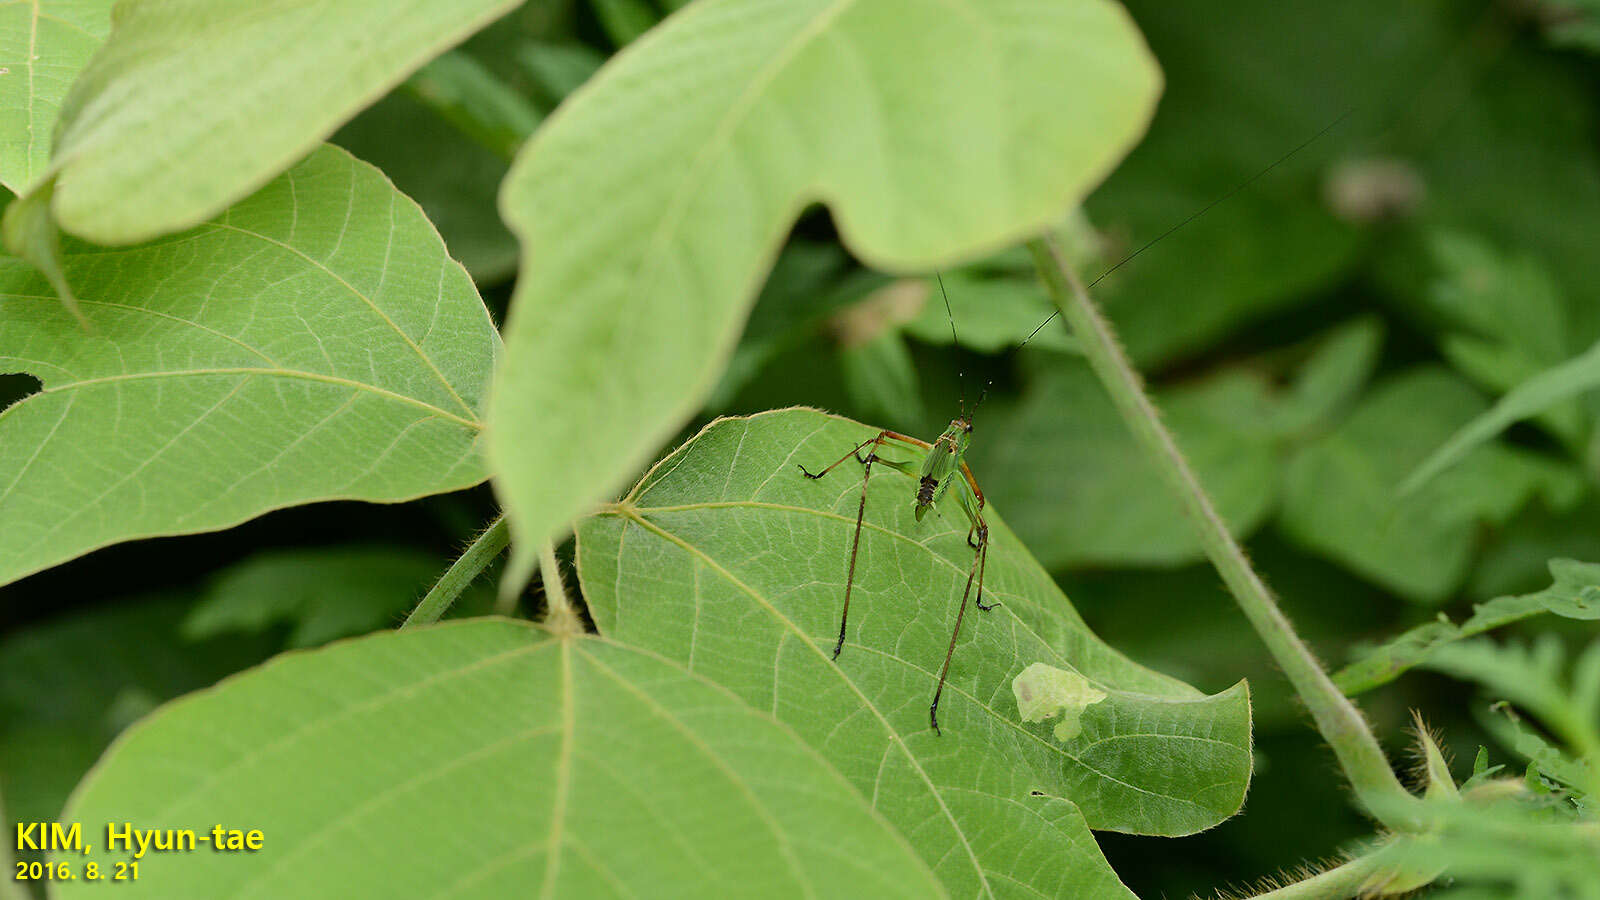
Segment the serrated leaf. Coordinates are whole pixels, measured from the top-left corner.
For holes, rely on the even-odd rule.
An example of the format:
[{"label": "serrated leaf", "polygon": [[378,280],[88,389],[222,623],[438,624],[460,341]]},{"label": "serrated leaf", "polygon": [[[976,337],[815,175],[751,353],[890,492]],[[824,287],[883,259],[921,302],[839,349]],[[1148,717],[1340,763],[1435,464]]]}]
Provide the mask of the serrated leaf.
[{"label": "serrated leaf", "polygon": [[[1443,318],[1456,343],[1446,342],[1445,350],[1468,375],[1493,389],[1503,390],[1569,355],[1570,328],[1561,294],[1548,272],[1533,257],[1504,252],[1489,242],[1471,234],[1441,228],[1431,233],[1428,249],[1440,275],[1430,287],[1429,300],[1434,311]],[[1468,350],[1468,355],[1457,356],[1452,349]]]},{"label": "serrated leaf", "polygon": [[1571,618],[1600,619],[1600,565],[1562,559],[1549,560],[1549,568],[1555,582],[1543,591],[1517,596],[1502,596],[1474,606],[1473,616],[1458,626],[1443,618],[1410,629],[1396,638],[1370,651],[1335,674],[1333,678],[1342,691],[1352,696],[1387,683],[1411,668],[1426,661],[1435,649],[1449,643],[1471,637],[1522,619],[1548,612]]},{"label": "serrated leaf", "polygon": [[[535,547],[623,484],[693,412],[713,386],[784,234],[807,203],[826,201],[847,247],[872,267],[892,271],[924,269],[1002,247],[1051,226],[1110,169],[1144,128],[1159,87],[1160,75],[1122,8],[1104,0],[999,0],[957,11],[936,0],[788,0],[760,3],[707,0],[687,6],[609,62],[524,148],[502,193],[502,211],[523,244],[524,262],[507,327],[508,352],[491,401],[491,450],[497,486],[516,539],[510,581],[526,579]],[[619,198],[602,216],[592,206],[597,195]],[[563,440],[546,440],[553,422],[563,428]]]},{"label": "serrated leaf", "polygon": [[1481,523],[1503,521],[1541,493],[1555,506],[1571,505],[1583,492],[1582,478],[1572,467],[1533,453],[1496,445],[1480,446],[1464,464],[1415,493],[1401,497],[1398,490],[1402,478],[1451,431],[1485,408],[1482,400],[1460,380],[1439,368],[1421,367],[1396,376],[1372,390],[1338,428],[1301,450],[1291,461],[1286,474],[1281,525],[1295,541],[1408,598],[1429,603],[1441,600],[1464,580]]},{"label": "serrated leaf", "polygon": [[[972,457],[993,501],[1009,511],[1016,527],[1046,566],[1053,569],[1082,565],[1176,565],[1200,559],[1203,553],[1193,527],[1154,464],[1141,451],[1103,389],[1085,365],[1060,365],[1041,376],[1013,410],[985,410],[975,423]],[[1249,534],[1265,519],[1276,499],[1282,459],[1273,425],[1277,407],[1265,380],[1247,371],[1224,372],[1197,384],[1158,391],[1157,400],[1168,423],[1230,528],[1239,535]]]},{"label": "serrated leaf", "polygon": [[1429,799],[1418,809],[1430,821],[1431,833],[1406,840],[1391,857],[1407,872],[1442,872],[1457,888],[1428,894],[1451,900],[1597,900],[1600,896],[1600,831],[1593,820],[1582,821],[1560,802],[1492,784],[1461,801],[1451,798]]},{"label": "serrated leaf", "polygon": [[321,150],[247,201],[185,235],[117,252],[69,246],[65,268],[81,294],[89,334],[64,310],[43,280],[21,261],[0,259],[0,368],[34,373],[44,389],[0,412],[0,584],[110,543],[149,535],[190,533],[228,527],[276,507],[339,498],[392,502],[469,486],[485,477],[477,446],[479,401],[499,344],[482,302],[425,217],[378,172],[332,147]]},{"label": "serrated leaf", "polygon": [[[1129,897],[1094,845],[1089,828],[1172,835],[1208,828],[1238,809],[1251,769],[1248,696],[1242,683],[1213,697],[1129,661],[1096,639],[990,506],[986,512],[991,534],[983,596],[1002,605],[987,613],[968,608],[939,710],[942,737],[930,730],[928,709],[974,552],[966,545],[967,525],[953,504],[919,523],[914,518],[915,477],[888,469],[872,476],[844,651],[831,660],[860,492],[860,467],[850,462],[821,482],[802,478],[798,461],[818,469],[876,431],[866,426],[805,409],[717,421],[657,465],[628,497],[578,525],[578,566],[585,597],[601,632],[666,654],[777,716],[826,757],[906,835],[954,896],[1038,895],[1086,898]],[[1023,724],[1012,693],[1011,680],[1036,661],[1080,675],[1107,698],[1084,709],[1077,737],[1058,742],[1047,724]],[[879,452],[903,459],[895,444]]]},{"label": "serrated leaf", "polygon": [[0,184],[19,195],[47,168],[56,120],[69,87],[108,33],[113,0],[35,0],[0,4]]},{"label": "serrated leaf", "polygon": [[[1533,644],[1499,643],[1483,638],[1440,646],[1420,665],[1465,680],[1477,682],[1495,699],[1505,700],[1538,718],[1551,734],[1577,755],[1591,757],[1589,765],[1600,767],[1600,692],[1595,683],[1600,668],[1600,641],[1593,644],[1573,669],[1572,679],[1565,676],[1566,653],[1559,636],[1544,632]],[[1593,785],[1580,781],[1587,790]]]},{"label": "serrated leaf", "polygon": [[1405,491],[1415,491],[1462,459],[1468,452],[1492,439],[1515,422],[1543,413],[1583,393],[1600,389],[1600,341],[1585,353],[1533,375],[1507,392],[1495,405],[1460,428],[1407,477],[1401,488]]},{"label": "serrated leaf", "polygon": [[[600,638],[553,639],[526,623],[480,620],[379,635],[287,656],[161,709],[123,736],[73,795],[70,821],[145,822],[206,833],[218,822],[262,830],[265,848],[255,853],[154,854],[143,859],[138,881],[119,885],[119,895],[181,900],[256,897],[740,896],[744,897],[943,896],[929,872],[850,784],[772,718],[671,661]],[[58,899],[99,896],[103,886],[80,880],[56,885]],[[97,860],[103,869],[129,854],[106,852],[101,833],[75,865]],[[447,856],[417,850],[449,845]]]},{"label": "serrated leaf", "polygon": [[514,0],[417,0],[400,8],[383,0],[306,3],[301,0],[218,3],[213,0],[126,0],[118,5],[114,32],[75,82],[62,107],[50,174],[60,181],[52,208],[63,230],[100,244],[131,244],[199,224],[248,195],[312,151],[343,122],[405,79],[412,71],[515,5]]}]

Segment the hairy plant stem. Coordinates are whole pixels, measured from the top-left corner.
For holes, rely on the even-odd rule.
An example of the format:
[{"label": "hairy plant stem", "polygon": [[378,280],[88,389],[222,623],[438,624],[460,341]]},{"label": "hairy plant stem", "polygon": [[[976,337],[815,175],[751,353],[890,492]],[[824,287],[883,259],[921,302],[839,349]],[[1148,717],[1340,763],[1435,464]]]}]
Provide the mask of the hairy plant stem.
[{"label": "hairy plant stem", "polygon": [[1093,369],[1137,439],[1178,494],[1197,530],[1205,551],[1250,622],[1311,713],[1320,732],[1333,749],[1360,802],[1373,817],[1392,829],[1408,831],[1421,827],[1412,811],[1416,803],[1398,780],[1374,734],[1354,704],[1340,692],[1300,638],[1228,530],[1160,417],[1111,329],[1052,237],[1046,235],[1028,243],[1040,274]]},{"label": "hairy plant stem", "polygon": [[572,607],[565,590],[553,544],[547,540],[541,545],[539,554],[540,572],[544,584],[547,601],[547,611],[544,623],[558,637],[576,636],[584,631],[581,621]]},{"label": "hairy plant stem", "polygon": [[510,537],[508,525],[503,515],[494,520],[468,547],[440,578],[399,627],[436,623],[466,588],[508,545]]},{"label": "hairy plant stem", "polygon": [[1364,896],[1373,885],[1383,883],[1380,874],[1384,864],[1381,851],[1352,859],[1326,870],[1265,892],[1247,895],[1243,900],[1344,900],[1351,897]]}]

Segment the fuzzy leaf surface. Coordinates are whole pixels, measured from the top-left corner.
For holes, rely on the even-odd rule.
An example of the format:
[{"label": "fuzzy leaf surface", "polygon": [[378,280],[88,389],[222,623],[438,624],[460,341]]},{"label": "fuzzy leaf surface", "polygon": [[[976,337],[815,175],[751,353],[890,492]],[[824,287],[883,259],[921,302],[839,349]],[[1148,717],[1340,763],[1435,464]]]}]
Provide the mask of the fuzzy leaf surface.
[{"label": "fuzzy leaf surface", "polygon": [[514,0],[338,0],[321,3],[287,0],[222,3],[213,0],[125,0],[117,6],[114,33],[80,75],[63,104],[51,171],[61,182],[53,207],[62,229],[99,244],[129,244],[197,225],[255,191],[314,149],[341,124],[430,60],[515,5]]},{"label": "fuzzy leaf surface", "polygon": [[[503,215],[523,244],[522,268],[506,330],[508,351],[491,401],[491,457],[498,489],[516,539],[510,579],[517,582],[530,573],[535,546],[623,487],[713,389],[785,234],[808,203],[827,203],[846,247],[872,267],[894,272],[929,268],[997,249],[1048,228],[1075,206],[1142,134],[1159,89],[1160,73],[1122,7],[1104,0],[1002,0],[960,7],[933,0],[705,0],[685,7],[620,53],[557,111],[523,149],[500,196]],[[553,426],[565,439],[545,440]]]}]

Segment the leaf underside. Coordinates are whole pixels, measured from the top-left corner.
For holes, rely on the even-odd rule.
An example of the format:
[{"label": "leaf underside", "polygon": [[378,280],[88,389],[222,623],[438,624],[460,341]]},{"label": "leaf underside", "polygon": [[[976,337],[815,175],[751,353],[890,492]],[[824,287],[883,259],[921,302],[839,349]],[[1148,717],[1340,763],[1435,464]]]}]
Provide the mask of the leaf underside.
[{"label": "leaf underside", "polygon": [[123,251],[67,246],[66,273],[78,291],[88,332],[66,311],[40,275],[17,259],[0,259],[0,371],[33,373],[44,388],[0,413],[0,584],[118,540],[226,528],[274,508],[326,499],[398,501],[469,486],[486,476],[478,451],[480,401],[499,343],[478,293],[424,216],[376,170],[327,146],[248,200],[189,232]]},{"label": "leaf underside", "polygon": [[[521,273],[506,330],[507,353],[491,403],[490,455],[517,547],[508,578],[518,584],[531,571],[535,547],[624,485],[711,391],[785,234],[807,203],[827,203],[847,248],[872,266],[892,270],[926,269],[1001,247],[1046,229],[1073,208],[1142,133],[1159,89],[1160,74],[1124,9],[1104,0],[1001,0],[962,7],[935,0],[703,0],[688,6],[620,53],[552,116],[524,148],[502,191],[501,210],[523,245]],[[586,423],[559,441],[543,440],[551,420]],[[594,211],[595,197],[612,198],[603,216]]]},{"label": "leaf underside", "polygon": [[[167,898],[371,897],[747,897],[943,896],[929,872],[851,787],[787,730],[723,690],[661,658],[597,638],[553,639],[528,623],[477,620],[368,637],[286,656],[163,708],[122,736],[76,792],[67,814],[72,821],[148,823],[206,833],[218,822],[262,830],[266,846],[259,853],[155,853],[142,860],[139,880],[119,884],[119,894]],[[105,852],[104,832],[84,825],[94,851],[73,863],[98,862],[104,870],[129,854]],[[61,900],[100,895],[104,886],[81,880],[54,885]],[[418,852],[418,847],[445,847],[449,853]]]}]

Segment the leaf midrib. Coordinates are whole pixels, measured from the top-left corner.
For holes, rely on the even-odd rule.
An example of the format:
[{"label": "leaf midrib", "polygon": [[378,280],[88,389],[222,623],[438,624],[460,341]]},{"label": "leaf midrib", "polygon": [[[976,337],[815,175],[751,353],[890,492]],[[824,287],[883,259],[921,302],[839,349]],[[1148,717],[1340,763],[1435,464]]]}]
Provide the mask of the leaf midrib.
[{"label": "leaf midrib", "polygon": [[480,420],[464,418],[419,399],[371,384],[335,376],[301,370],[260,367],[221,367],[213,368],[134,373],[85,379],[47,387],[17,403],[0,413],[0,422],[14,410],[22,408],[35,398],[57,393],[68,393],[84,387],[143,380],[242,375],[253,377],[274,377],[330,384],[370,393],[384,399],[412,406],[428,412],[433,416],[455,422],[474,431],[481,431],[483,426]]},{"label": "leaf midrib", "polygon": [[986,872],[960,823],[945,802],[938,786],[906,745],[885,715],[811,638],[756,590],[697,547],[650,521],[638,516],[621,514],[625,521],[630,521],[691,553],[765,608],[796,637],[837,671],[840,679],[880,724],[892,743],[900,750],[919,780],[923,781],[958,839],[977,875],[984,893],[991,898],[997,898]]}]

